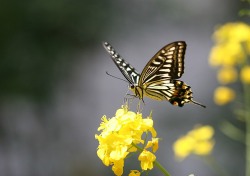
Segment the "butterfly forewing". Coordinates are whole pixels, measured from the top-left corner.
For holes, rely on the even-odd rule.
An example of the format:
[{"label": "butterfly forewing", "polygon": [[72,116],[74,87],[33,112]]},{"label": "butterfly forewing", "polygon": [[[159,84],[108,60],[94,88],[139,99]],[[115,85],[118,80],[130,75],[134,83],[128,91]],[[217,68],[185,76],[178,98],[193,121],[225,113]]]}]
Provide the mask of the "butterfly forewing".
[{"label": "butterfly forewing", "polygon": [[136,71],[134,67],[133,67],[122,58],[109,43],[105,42],[103,42],[103,45],[104,47],[110,55],[112,59],[121,72],[124,76],[129,82],[129,83],[133,85],[137,85],[139,81],[140,74]]},{"label": "butterfly forewing", "polygon": [[181,77],[184,72],[184,58],[186,46],[186,43],[183,41],[178,41],[167,45],[157,52],[147,64],[142,71],[140,79],[139,84],[143,85],[145,83],[161,79],[165,80],[166,79],[176,79]]}]

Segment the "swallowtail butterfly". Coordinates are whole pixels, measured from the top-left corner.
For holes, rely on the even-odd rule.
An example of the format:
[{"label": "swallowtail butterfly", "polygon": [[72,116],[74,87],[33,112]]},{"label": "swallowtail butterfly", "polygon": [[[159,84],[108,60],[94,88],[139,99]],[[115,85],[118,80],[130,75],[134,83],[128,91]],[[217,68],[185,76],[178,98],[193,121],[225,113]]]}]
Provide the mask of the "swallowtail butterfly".
[{"label": "swallowtail butterfly", "polygon": [[134,93],[136,97],[143,101],[143,97],[146,96],[155,100],[168,100],[172,104],[181,107],[186,103],[191,102],[205,108],[205,106],[193,100],[192,92],[191,87],[182,81],[178,80],[184,72],[184,58],[186,47],[186,43],[183,41],[176,41],[165,46],[156,53],[149,61],[144,68],[141,74],[140,74],[128,63],[119,55],[109,43],[105,42],[103,44],[104,47],[110,55],[112,59],[118,68],[130,84],[130,88]]}]

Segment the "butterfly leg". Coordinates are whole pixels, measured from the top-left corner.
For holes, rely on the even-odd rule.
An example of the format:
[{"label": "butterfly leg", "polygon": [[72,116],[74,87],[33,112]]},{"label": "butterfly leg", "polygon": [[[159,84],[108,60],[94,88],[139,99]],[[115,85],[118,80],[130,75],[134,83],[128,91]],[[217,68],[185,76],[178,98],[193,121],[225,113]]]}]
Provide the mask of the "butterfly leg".
[{"label": "butterfly leg", "polygon": [[140,99],[138,104],[140,105],[140,102],[143,102],[143,105],[139,112],[142,112],[143,108],[146,104],[143,98],[141,99]]},{"label": "butterfly leg", "polygon": [[134,95],[126,94],[124,97],[124,104],[129,106],[132,102],[135,97]]},{"label": "butterfly leg", "polygon": [[[143,109],[143,105],[141,108],[140,104],[141,106],[141,102],[140,99],[137,105],[137,112],[141,113]],[[144,105],[146,104],[144,103],[143,101]]]}]

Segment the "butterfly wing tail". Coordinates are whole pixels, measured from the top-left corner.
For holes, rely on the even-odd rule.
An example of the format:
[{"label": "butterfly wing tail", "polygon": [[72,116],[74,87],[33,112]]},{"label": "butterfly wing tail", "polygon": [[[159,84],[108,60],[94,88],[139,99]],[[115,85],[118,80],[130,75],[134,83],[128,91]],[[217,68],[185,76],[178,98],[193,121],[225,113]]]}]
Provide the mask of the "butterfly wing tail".
[{"label": "butterfly wing tail", "polygon": [[191,100],[191,102],[204,108],[206,108],[206,106],[201,104],[200,103],[193,100]]}]

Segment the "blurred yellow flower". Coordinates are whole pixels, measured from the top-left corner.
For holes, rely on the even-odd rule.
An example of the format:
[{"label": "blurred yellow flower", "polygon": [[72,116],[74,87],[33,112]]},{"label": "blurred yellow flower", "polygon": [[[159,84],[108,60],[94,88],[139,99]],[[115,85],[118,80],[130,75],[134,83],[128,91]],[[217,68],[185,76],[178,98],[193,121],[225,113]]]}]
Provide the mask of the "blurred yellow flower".
[{"label": "blurred yellow flower", "polygon": [[214,144],[213,140],[212,142],[210,141],[200,141],[199,144],[198,142],[194,148],[193,153],[195,153],[197,155],[205,155],[210,154],[211,150],[212,151]]},{"label": "blurred yellow flower", "polygon": [[250,84],[250,66],[244,66],[241,70],[240,75],[241,81],[246,84]]},{"label": "blurred yellow flower", "polygon": [[187,133],[187,135],[180,137],[173,145],[173,149],[175,154],[179,159],[183,159],[185,158],[192,153],[196,154],[197,155],[206,155],[210,154],[213,148],[214,144],[215,143],[213,139],[214,131],[212,127],[208,125],[204,125],[206,126],[199,126],[194,128],[194,129]]},{"label": "blurred yellow flower", "polygon": [[246,50],[249,54],[250,52],[250,26],[247,24],[239,22],[237,23],[228,23],[218,28],[215,32],[213,36],[214,39],[216,43],[214,47],[211,50],[209,61],[212,66],[234,66],[234,65],[243,63],[246,59]]},{"label": "blurred yellow flower", "polygon": [[250,40],[249,36],[250,34],[250,27],[248,24],[241,22],[237,22],[233,23],[228,23],[218,28],[215,32],[213,38],[214,36],[214,40],[218,43],[221,43],[230,41],[241,42],[245,42]]},{"label": "blurred yellow flower", "polygon": [[233,66],[237,64],[243,63],[245,60],[244,50],[243,49],[240,43],[230,42],[226,43],[220,44],[214,46],[211,50],[209,61],[212,66]]},{"label": "blurred yellow flower", "polygon": [[195,129],[189,132],[188,135],[193,137],[194,138],[198,140],[207,140],[213,137],[214,133],[214,129],[210,126],[208,125],[204,125],[206,126],[199,126],[195,127]]},{"label": "blurred yellow flower", "polygon": [[235,97],[235,93],[234,90],[231,89],[227,87],[219,86],[221,87],[216,88],[214,94],[214,100],[217,105],[224,105],[232,101],[232,99],[233,101]]},{"label": "blurred yellow flower", "polygon": [[[157,134],[153,126],[153,121],[151,117],[145,118],[142,117],[142,114],[133,112],[128,110],[127,105],[122,108],[117,110],[115,117],[109,119],[105,116],[102,117],[102,121],[98,130],[102,133],[99,135],[95,134],[95,138],[99,141],[99,145],[97,151],[97,155],[102,161],[104,165],[109,166],[111,165],[113,171],[115,175],[119,176],[123,174],[124,161],[129,153],[139,151],[135,146],[139,144],[143,144],[146,142],[142,138],[142,134],[150,132],[152,137],[152,140],[148,146],[148,148],[152,148],[153,152],[158,149],[158,138],[155,138]],[[153,162],[156,158],[155,155],[148,151],[144,151],[140,153],[139,159],[141,162],[142,169],[146,170],[153,168]]]},{"label": "blurred yellow flower", "polygon": [[[235,66],[244,67],[240,70],[239,77],[243,83],[250,84],[250,71],[249,66],[243,66],[247,64],[247,57],[250,56],[250,25],[240,22],[236,22],[234,23],[228,23],[219,27],[214,33],[213,37],[215,42],[215,46],[211,50],[210,54],[209,61],[212,66],[220,66],[217,76],[219,83],[224,84],[228,84],[237,81],[238,77],[238,73]],[[214,100],[216,104],[220,105],[224,105],[232,101],[236,96],[235,92],[231,89],[227,87],[218,87],[214,93]]]},{"label": "blurred yellow flower", "polygon": [[140,176],[141,175],[140,171],[136,170],[131,170],[129,174],[129,176]]},{"label": "blurred yellow flower", "polygon": [[236,81],[237,79],[237,72],[235,68],[233,67],[222,67],[219,71],[217,76],[218,80],[221,84],[228,84]]},{"label": "blurred yellow flower", "polygon": [[179,159],[183,159],[187,157],[192,151],[194,144],[195,146],[195,141],[192,137],[188,136],[182,136],[184,137],[180,137],[173,145],[173,149],[175,154]]}]

